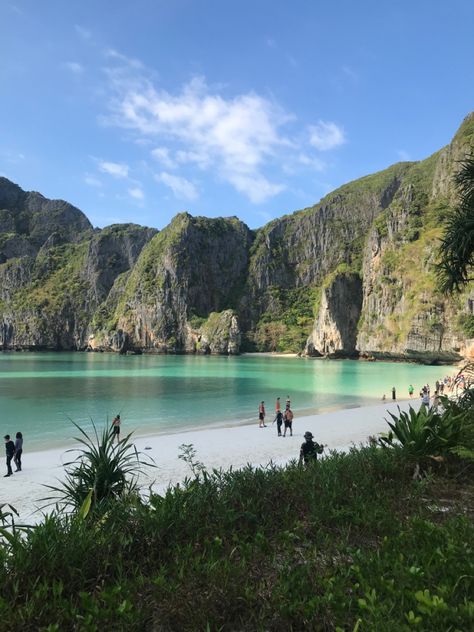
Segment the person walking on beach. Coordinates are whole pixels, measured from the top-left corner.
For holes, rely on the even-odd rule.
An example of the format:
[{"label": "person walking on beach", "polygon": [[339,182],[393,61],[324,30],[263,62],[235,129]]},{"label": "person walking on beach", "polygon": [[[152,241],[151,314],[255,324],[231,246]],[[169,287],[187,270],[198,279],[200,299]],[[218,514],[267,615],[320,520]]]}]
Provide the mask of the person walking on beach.
[{"label": "person walking on beach", "polygon": [[413,397],[414,389],[413,385],[411,384],[410,384],[408,389],[409,397],[411,398]]},{"label": "person walking on beach", "polygon": [[392,388],[392,400],[395,401],[396,401],[396,389],[394,385]]},{"label": "person walking on beach", "polygon": [[282,410],[278,410],[275,417],[274,422],[276,421],[277,425],[277,428],[278,436],[282,436],[281,429],[283,421],[283,415],[281,411]]},{"label": "person walking on beach", "polygon": [[291,410],[288,405],[285,411],[284,416],[284,425],[285,427],[283,437],[286,437],[286,433],[289,428],[290,434],[291,437],[292,435],[292,424],[294,416],[292,411]]},{"label": "person walking on beach", "polygon": [[278,397],[276,398],[275,409],[275,414],[282,410],[281,409],[280,397]]},{"label": "person walking on beach", "polygon": [[16,435],[15,448],[14,460],[16,467],[16,472],[21,471],[22,469],[22,463],[21,461],[23,441],[22,433],[17,431]]},{"label": "person walking on beach", "polygon": [[4,436],[5,444],[6,456],[7,474],[3,477],[10,477],[13,473],[11,466],[11,462],[14,456],[15,452],[15,446],[13,442],[8,434]]},{"label": "person walking on beach", "polygon": [[316,460],[318,454],[322,454],[325,446],[319,444],[313,441],[313,434],[308,431],[304,433],[305,442],[301,446],[300,451],[299,464],[309,465],[311,462]]},{"label": "person walking on beach", "polygon": [[121,421],[120,414],[117,414],[115,418],[113,419],[112,424],[112,434],[113,432],[112,441],[112,443],[114,438],[116,438],[117,445],[118,444],[120,440],[120,431]]},{"label": "person walking on beach", "polygon": [[422,404],[426,409],[427,412],[430,406],[430,395],[427,389],[424,388],[423,390],[422,399]]},{"label": "person walking on beach", "polygon": [[264,422],[265,416],[265,410],[264,401],[262,400],[259,406],[259,428],[266,427],[266,426]]}]

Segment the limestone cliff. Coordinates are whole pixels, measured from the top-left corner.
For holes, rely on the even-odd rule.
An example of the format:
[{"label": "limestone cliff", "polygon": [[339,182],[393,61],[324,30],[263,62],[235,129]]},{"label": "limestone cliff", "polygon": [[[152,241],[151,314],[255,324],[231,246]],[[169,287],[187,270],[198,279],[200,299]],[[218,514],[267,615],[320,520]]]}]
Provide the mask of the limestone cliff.
[{"label": "limestone cliff", "polygon": [[306,343],[305,355],[335,357],[340,356],[349,357],[358,355],[356,346],[357,330],[362,304],[362,282],[359,274],[351,273],[337,272],[322,290],[322,295],[317,319],[312,332]]},{"label": "limestone cliff", "polygon": [[188,351],[237,353],[240,347],[240,331],[235,313],[229,311],[235,307],[245,282],[252,233],[238,218],[194,218],[182,212],[144,248],[136,264],[126,280],[119,300],[110,306],[108,329],[98,334],[106,341],[114,330],[121,331],[127,348],[160,351]]},{"label": "limestone cliff", "polygon": [[304,351],[308,355],[394,357],[434,361],[455,359],[472,348],[474,336],[474,290],[468,287],[463,295],[446,298],[438,291],[435,272],[436,253],[443,222],[457,202],[452,180],[459,162],[474,146],[474,113],[467,117],[450,144],[424,161],[400,163],[340,187],[310,208],[281,217],[253,232],[235,217],[211,219],[180,213],[162,232],[128,223],[95,230],[80,210],[61,200],[48,200],[38,193],[25,191],[5,178],[0,178],[0,345],[6,349],[88,349],[138,352],[237,353],[241,350]]}]

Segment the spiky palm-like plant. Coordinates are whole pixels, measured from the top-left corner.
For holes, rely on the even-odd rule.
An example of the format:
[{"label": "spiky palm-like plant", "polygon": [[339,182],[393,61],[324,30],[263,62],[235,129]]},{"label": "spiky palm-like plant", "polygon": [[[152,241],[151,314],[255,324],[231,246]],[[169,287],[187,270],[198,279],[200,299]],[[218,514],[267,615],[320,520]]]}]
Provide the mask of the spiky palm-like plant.
[{"label": "spiky palm-like plant", "polygon": [[450,215],[445,224],[445,232],[441,241],[440,252],[441,257],[438,268],[442,291],[448,292],[459,291],[470,281],[474,280],[474,151],[461,162],[461,167],[454,179],[459,197],[459,207]]},{"label": "spiky palm-like plant", "polygon": [[59,486],[45,486],[55,493],[44,500],[78,511],[83,510],[87,504],[87,512],[105,504],[108,500],[121,499],[138,492],[137,479],[142,466],[153,466],[151,459],[144,461],[131,441],[131,434],[127,435],[116,444],[113,444],[114,434],[105,427],[100,436],[94,423],[92,437],[77,424],[73,422],[82,435],[75,438],[83,447],[69,450],[69,452],[78,452],[77,458],[65,464],[66,476]]}]

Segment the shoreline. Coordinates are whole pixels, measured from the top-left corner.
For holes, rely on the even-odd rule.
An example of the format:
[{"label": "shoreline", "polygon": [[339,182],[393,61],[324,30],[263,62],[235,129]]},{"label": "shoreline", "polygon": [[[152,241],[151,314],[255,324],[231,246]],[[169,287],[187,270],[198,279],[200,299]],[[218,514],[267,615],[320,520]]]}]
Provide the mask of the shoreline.
[{"label": "shoreline", "polygon": [[[196,451],[196,459],[204,464],[207,469],[238,469],[248,465],[265,467],[271,462],[281,466],[298,457],[304,434],[307,429],[313,433],[316,441],[327,445],[326,453],[331,450],[346,451],[353,445],[367,443],[368,437],[386,431],[388,413],[408,409],[409,404],[419,405],[419,398],[391,403],[381,402],[377,405],[337,410],[320,414],[295,417],[292,436],[278,437],[276,427],[270,420],[266,428],[258,428],[257,422],[247,425],[196,430],[171,434],[140,436],[132,437],[132,441],[138,451],[154,460],[156,468],[144,468],[139,477],[140,489],[147,490],[151,487],[155,492],[162,493],[171,485],[175,485],[191,475],[190,467],[179,458],[180,446],[191,443]],[[17,523],[29,524],[39,522],[52,506],[44,508],[42,500],[51,493],[44,485],[56,485],[64,476],[64,463],[75,459],[76,443],[65,449],[53,449],[23,453],[23,471],[3,481],[0,504],[9,503],[19,512]]]},{"label": "shoreline", "polygon": [[416,352],[420,355],[400,355],[390,352],[374,352],[368,355],[359,354],[314,356],[305,355],[303,352],[241,351],[235,354],[217,353],[203,353],[180,351],[173,352],[169,351],[161,351],[154,349],[146,349],[130,350],[124,353],[110,349],[61,349],[33,348],[1,348],[0,352],[6,354],[32,353],[36,354],[49,353],[78,353],[107,354],[121,356],[136,356],[145,355],[172,356],[227,357],[239,357],[247,356],[270,357],[297,358],[305,360],[328,360],[332,361],[349,360],[364,362],[379,362],[415,364],[425,366],[458,366],[470,360],[472,356],[468,355],[452,358],[436,356],[435,352],[427,352],[424,357],[422,352]]}]

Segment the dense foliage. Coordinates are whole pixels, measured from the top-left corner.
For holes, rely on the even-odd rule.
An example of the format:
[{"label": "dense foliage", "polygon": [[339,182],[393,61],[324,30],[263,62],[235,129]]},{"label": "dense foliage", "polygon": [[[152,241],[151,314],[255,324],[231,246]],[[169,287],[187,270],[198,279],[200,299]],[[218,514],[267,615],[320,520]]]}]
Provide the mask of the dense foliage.
[{"label": "dense foliage", "polygon": [[440,273],[443,289],[446,291],[461,290],[469,281],[473,280],[474,256],[474,153],[470,153],[461,163],[460,169],[455,179],[459,201],[457,208],[447,219],[445,225],[445,230],[440,249],[441,256]]}]

